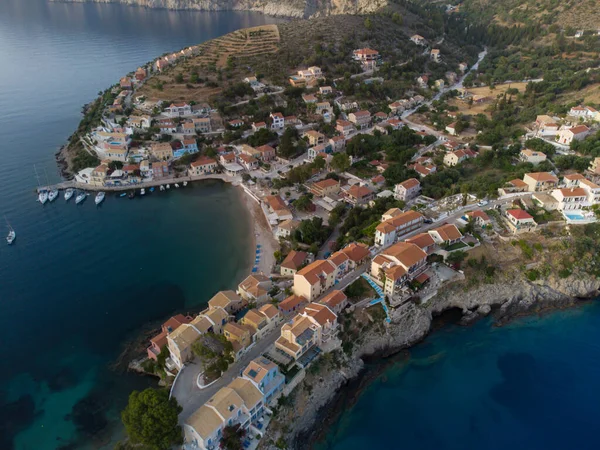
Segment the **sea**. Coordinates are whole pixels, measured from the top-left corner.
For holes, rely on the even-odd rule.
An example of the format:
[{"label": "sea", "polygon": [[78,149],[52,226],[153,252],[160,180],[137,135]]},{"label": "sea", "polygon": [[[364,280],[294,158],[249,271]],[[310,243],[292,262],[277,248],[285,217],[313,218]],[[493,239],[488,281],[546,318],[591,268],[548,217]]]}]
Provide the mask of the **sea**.
[{"label": "sea", "polygon": [[[97,208],[92,195],[80,206],[61,198],[43,206],[36,202],[34,166],[42,184],[61,180],[54,155],[80,122],[82,106],[126,73],[168,51],[173,51],[243,28],[282,20],[250,12],[211,12],[155,10],[111,4],[52,3],[45,0],[0,0],[0,283],[0,450],[35,450],[109,448],[123,435],[119,414],[132,390],[158,385],[155,379],[121,372],[118,358],[129,342],[175,313],[200,310],[217,290],[234,288],[248,272],[253,260],[253,230],[239,189],[218,181],[208,181],[128,200],[111,195]],[[8,231],[5,220],[16,230],[17,239],[10,248],[3,240]]]},{"label": "sea", "polygon": [[314,446],[318,450],[395,449],[428,450],[563,450],[567,449],[590,450],[600,448],[597,435],[600,403],[600,305],[597,300],[572,309],[553,312],[542,317],[534,316],[522,318],[502,327],[494,327],[491,318],[469,327],[448,325],[428,336],[425,341],[410,349],[409,354],[369,363],[366,370],[375,378],[360,392],[345,391],[339,408],[341,412],[327,430],[324,438]]}]

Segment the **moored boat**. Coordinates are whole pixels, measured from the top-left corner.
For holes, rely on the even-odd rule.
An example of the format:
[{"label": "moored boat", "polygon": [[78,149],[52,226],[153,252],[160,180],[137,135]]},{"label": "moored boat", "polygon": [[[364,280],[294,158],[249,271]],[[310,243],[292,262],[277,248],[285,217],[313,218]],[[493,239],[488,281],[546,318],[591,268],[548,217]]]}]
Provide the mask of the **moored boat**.
[{"label": "moored boat", "polygon": [[160,185],[160,191],[164,191],[165,189],[164,185]]},{"label": "moored boat", "polygon": [[133,199],[135,196],[135,191],[131,191],[128,195],[128,197],[129,199]]},{"label": "moored boat", "polygon": [[166,186],[166,189],[170,189],[170,185],[168,183]]},{"label": "moored boat", "polygon": [[174,184],[175,188],[179,188],[179,184]]},{"label": "moored boat", "polygon": [[86,198],[87,196],[85,192],[81,192],[76,196],[75,203],[78,204],[82,203]]},{"label": "moored boat", "polygon": [[140,191],[140,195],[142,195],[142,196],[146,194],[144,193],[146,193],[144,188],[143,187]]},{"label": "moored boat", "polygon": [[48,192],[46,191],[40,191],[38,195],[38,200],[41,204],[45,204],[48,200]]},{"label": "moored boat", "polygon": [[74,190],[71,188],[69,188],[65,191],[64,196],[65,201],[67,201],[71,199],[74,193]]},{"label": "moored boat", "polygon": [[16,238],[16,233],[6,218],[5,218],[7,225],[9,229],[9,232],[6,238],[8,246],[9,245],[11,245],[14,241]]},{"label": "moored boat", "polygon": [[99,191],[95,198],[95,204],[98,205],[105,199],[105,192],[101,191],[100,193]]},{"label": "moored boat", "polygon": [[155,188],[154,187],[150,187],[149,190],[150,193],[154,192]]},{"label": "moored boat", "polygon": [[183,184],[184,187],[186,187],[188,183],[187,181],[184,181]]},{"label": "moored boat", "polygon": [[48,201],[52,202],[58,197],[59,193],[60,192],[56,189],[52,189],[48,194]]}]

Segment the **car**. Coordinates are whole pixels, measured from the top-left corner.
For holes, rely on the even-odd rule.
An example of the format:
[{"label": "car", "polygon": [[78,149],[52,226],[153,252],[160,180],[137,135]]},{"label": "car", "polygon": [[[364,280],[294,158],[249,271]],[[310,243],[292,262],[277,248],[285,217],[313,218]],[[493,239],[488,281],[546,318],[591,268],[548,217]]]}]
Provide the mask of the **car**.
[{"label": "car", "polygon": [[487,205],[490,203],[486,200],[480,200],[482,201],[478,202],[478,206],[482,207]]},{"label": "car", "polygon": [[425,219],[424,218],[424,222],[425,224],[429,224],[433,223],[433,220],[429,218]]}]

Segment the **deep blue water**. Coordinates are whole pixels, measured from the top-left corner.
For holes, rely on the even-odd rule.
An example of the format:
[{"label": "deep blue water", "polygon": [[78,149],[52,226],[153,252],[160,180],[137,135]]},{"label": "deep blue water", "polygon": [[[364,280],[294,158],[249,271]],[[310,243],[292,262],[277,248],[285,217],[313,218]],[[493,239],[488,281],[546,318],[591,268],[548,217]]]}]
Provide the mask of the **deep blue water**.
[{"label": "deep blue water", "polygon": [[5,234],[4,214],[18,233],[14,246],[0,245],[0,449],[37,450],[55,449],[70,444],[72,448],[97,447],[121,435],[118,415],[130,391],[155,383],[151,380],[110,370],[126,342],[149,323],[158,324],[172,313],[199,309],[216,290],[234,287],[246,273],[252,261],[250,222],[236,188],[215,181],[131,201],[108,196],[102,207],[96,208],[91,197],[80,207],[60,199],[43,207],[35,201],[34,163],[43,179],[59,180],[54,154],[79,123],[81,106],[126,73],[161,54],[207,40],[239,28],[277,21],[259,14],[238,12],[209,13],[160,11],[114,5],[48,3],[44,0],[0,0],[0,227],[2,240]]},{"label": "deep blue water", "polygon": [[580,308],[552,313],[542,318],[533,317],[521,319],[503,328],[493,328],[487,320],[470,327],[449,326],[431,335],[421,344],[412,349],[408,360],[394,363],[384,371],[365,389],[352,407],[346,408],[327,435],[327,441],[316,447],[322,450],[388,449],[427,450],[487,450],[526,449],[531,450],[598,449],[597,427],[600,411],[600,304],[596,302]]}]

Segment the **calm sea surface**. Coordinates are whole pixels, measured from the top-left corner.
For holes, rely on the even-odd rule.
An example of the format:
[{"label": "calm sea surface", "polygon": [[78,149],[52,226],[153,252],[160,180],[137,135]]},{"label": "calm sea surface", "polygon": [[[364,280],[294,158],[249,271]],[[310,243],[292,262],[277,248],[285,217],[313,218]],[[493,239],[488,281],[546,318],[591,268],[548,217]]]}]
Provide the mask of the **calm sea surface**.
[{"label": "calm sea surface", "polygon": [[392,364],[361,393],[357,402],[351,407],[347,407],[327,435],[326,442],[316,447],[321,450],[396,449],[427,450],[503,450],[509,449],[550,450],[576,449],[583,450],[600,448],[597,435],[600,405],[600,304],[596,302],[574,310],[555,312],[543,318],[525,318],[503,328],[492,328],[487,320],[469,328],[450,326],[428,337],[425,342],[412,349],[410,360]]},{"label": "calm sea surface", "polygon": [[[252,256],[249,221],[236,189],[218,182],[209,182],[133,200],[117,198],[110,194],[98,209],[90,197],[80,207],[61,198],[43,207],[35,201],[34,163],[43,181],[59,181],[54,154],[78,124],[82,105],[127,72],[165,52],[195,44],[242,27],[277,22],[272,18],[244,12],[203,13],[199,12],[173,12],[109,5],[47,3],[43,0],[0,0],[0,237],[0,434],[0,449],[36,450],[91,447],[121,433],[118,416],[130,391],[155,383],[151,379],[114,373],[110,368],[128,339],[136,336],[145,324],[159,322],[172,313],[199,309],[216,290],[234,287],[248,270]],[[5,246],[4,214],[18,233],[13,247]]]}]

